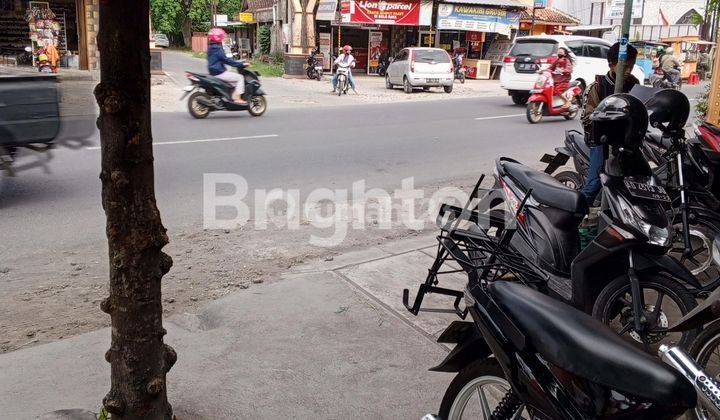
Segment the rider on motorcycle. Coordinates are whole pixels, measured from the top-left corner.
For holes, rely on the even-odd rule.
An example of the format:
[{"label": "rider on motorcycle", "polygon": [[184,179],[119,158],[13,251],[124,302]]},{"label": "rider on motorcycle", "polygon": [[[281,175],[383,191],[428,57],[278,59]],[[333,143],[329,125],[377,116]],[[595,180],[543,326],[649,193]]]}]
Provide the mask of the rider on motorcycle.
[{"label": "rider on motorcycle", "polygon": [[554,95],[560,97],[564,101],[563,108],[569,109],[572,105],[572,96],[568,97],[566,94],[570,86],[569,84],[572,78],[572,75],[574,60],[566,48],[560,47],[557,52],[558,58],[556,61],[552,63],[548,69],[552,75],[554,83]]},{"label": "rider on motorcycle", "polygon": [[[594,110],[602,100],[614,93],[617,75],[616,68],[619,58],[619,43],[615,43],[608,51],[607,59],[610,70],[606,75],[598,75],[593,83],[586,88],[583,102],[585,107],[581,118],[585,133],[585,141],[590,146],[590,165],[587,179],[581,191],[589,207],[593,205],[597,195],[602,187],[600,179],[600,172],[604,164],[607,146],[599,144],[599,139],[593,139],[592,136],[594,123],[591,119]],[[628,45],[626,66],[624,70],[622,93],[628,93],[636,85],[640,83],[631,73],[637,59],[638,51],[632,45]]]},{"label": "rider on motorcycle", "polygon": [[678,59],[674,55],[674,50],[672,47],[668,47],[665,51],[665,54],[661,57],[660,61],[660,65],[664,73],[669,76],[669,79],[674,83],[678,83],[680,75],[680,70],[681,64]]},{"label": "rider on motorcycle", "polygon": [[[348,78],[348,82],[354,93],[358,93],[356,89],[351,69],[355,67],[356,61],[351,53],[353,48],[349,45],[345,45],[343,48],[343,53],[338,56],[334,62],[336,66],[342,63],[345,66],[349,67]],[[335,93],[337,89],[337,80],[338,82],[337,71],[333,77],[332,82],[333,88],[332,93]]]},{"label": "rider on motorcycle", "polygon": [[208,44],[207,57],[209,74],[234,86],[233,97],[233,101],[238,104],[244,105],[248,103],[242,99],[245,85],[244,76],[236,72],[227,71],[224,64],[241,69],[247,66],[244,61],[238,61],[227,57],[222,44],[226,34],[221,28],[212,28],[208,33]]}]

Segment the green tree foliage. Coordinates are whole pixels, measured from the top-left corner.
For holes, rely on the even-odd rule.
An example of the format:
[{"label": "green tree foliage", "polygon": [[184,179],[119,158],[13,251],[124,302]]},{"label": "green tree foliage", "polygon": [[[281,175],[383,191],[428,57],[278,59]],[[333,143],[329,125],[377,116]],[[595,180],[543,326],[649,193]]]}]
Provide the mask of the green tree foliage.
[{"label": "green tree foliage", "polygon": [[264,25],[259,28],[258,33],[258,41],[260,48],[261,54],[266,55],[270,53],[271,45],[271,31],[270,26]]},{"label": "green tree foliage", "polygon": [[[156,32],[160,32],[168,34],[181,34],[183,26],[184,18],[189,17],[193,31],[203,32],[209,30],[211,19],[211,0],[151,0],[151,13],[153,28]],[[217,13],[227,15],[230,20],[239,12],[245,10],[246,6],[245,0],[215,0],[217,7]],[[189,11],[184,10],[189,5]]]},{"label": "green tree foliage", "polygon": [[166,34],[180,34],[182,21],[181,17],[182,9],[182,3],[178,0],[151,0],[151,10],[152,26],[154,31]]}]

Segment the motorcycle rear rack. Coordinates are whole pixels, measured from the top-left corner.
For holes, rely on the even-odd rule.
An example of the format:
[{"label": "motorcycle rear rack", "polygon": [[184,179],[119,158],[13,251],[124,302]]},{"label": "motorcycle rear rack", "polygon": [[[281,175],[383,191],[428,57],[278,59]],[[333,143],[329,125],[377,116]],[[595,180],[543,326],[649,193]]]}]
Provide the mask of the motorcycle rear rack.
[{"label": "motorcycle rear rack", "polygon": [[[443,204],[440,209],[436,221],[442,232],[436,237],[438,242],[435,259],[424,282],[420,284],[412,305],[410,305],[410,294],[408,289],[403,289],[403,304],[410,313],[417,316],[419,312],[454,313],[462,319],[466,318],[468,311],[467,307],[461,308],[460,303],[464,295],[463,291],[439,287],[439,275],[444,275],[465,272],[468,277],[468,286],[479,284],[483,286],[496,280],[513,278],[527,284],[548,281],[539,277],[538,272],[524,257],[509,249],[507,245],[515,232],[517,216],[523,211],[532,191],[527,192],[512,220],[508,221],[491,213],[487,214],[470,208],[477,198],[476,209],[488,200],[492,202],[496,199],[491,193],[494,189],[481,189],[484,174],[477,183],[464,208]],[[422,308],[425,295],[431,293],[453,297],[453,309]],[[502,228],[502,232],[498,237],[490,233],[491,228]],[[460,268],[441,269],[449,262],[457,264]],[[471,223],[469,230],[458,227],[463,221]]]}]

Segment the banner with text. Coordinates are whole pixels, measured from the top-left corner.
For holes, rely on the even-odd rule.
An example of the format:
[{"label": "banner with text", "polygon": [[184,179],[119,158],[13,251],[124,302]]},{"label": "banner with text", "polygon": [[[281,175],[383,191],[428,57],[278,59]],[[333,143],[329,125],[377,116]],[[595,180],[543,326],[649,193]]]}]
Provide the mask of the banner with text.
[{"label": "banner with text", "polygon": [[342,23],[349,23],[373,25],[393,25],[416,26],[429,26],[431,22],[432,6],[432,1],[418,0],[394,0],[390,1],[378,0],[351,0],[347,1],[341,1],[341,9]]},{"label": "banner with text", "polygon": [[520,13],[498,8],[470,5],[450,4],[442,3],[438,5],[437,22],[437,29],[442,30],[459,30],[481,32],[489,32],[498,33],[510,37],[511,29],[519,29]]}]

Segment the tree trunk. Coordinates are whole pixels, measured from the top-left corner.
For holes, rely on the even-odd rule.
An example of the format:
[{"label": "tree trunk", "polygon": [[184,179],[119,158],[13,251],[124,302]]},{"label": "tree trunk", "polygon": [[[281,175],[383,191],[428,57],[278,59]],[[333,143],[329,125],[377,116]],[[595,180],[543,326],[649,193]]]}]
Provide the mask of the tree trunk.
[{"label": "tree trunk", "polygon": [[186,16],[183,20],[182,27],[182,32],[184,43],[186,47],[192,47],[192,23],[190,19]]},{"label": "tree trunk", "polygon": [[103,400],[104,407],[116,418],[129,420],[142,419],[170,419],[174,416],[166,395],[166,375],[176,360],[175,350],[162,342],[165,331],[162,324],[161,280],[173,264],[171,258],[160,250],[169,242],[155,202],[153,158],[150,112],[150,59],[148,37],[149,0],[128,0],[120,1],[102,0],[99,5],[100,25],[97,40],[101,58],[100,62],[101,76],[94,93],[101,111],[98,120],[101,142],[101,157],[102,205],[107,217],[106,226],[109,256],[110,296],[102,302],[101,309],[111,316],[112,332],[111,347],[104,356],[111,365],[111,389]]}]

